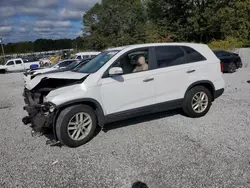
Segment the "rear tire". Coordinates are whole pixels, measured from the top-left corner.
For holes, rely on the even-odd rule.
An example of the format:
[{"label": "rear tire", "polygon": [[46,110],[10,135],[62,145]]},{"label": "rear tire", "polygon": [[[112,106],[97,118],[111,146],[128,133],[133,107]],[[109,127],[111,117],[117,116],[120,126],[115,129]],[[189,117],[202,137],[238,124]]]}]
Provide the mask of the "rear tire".
[{"label": "rear tire", "polygon": [[[206,87],[202,86],[198,86],[191,88],[186,94],[186,95],[184,99],[183,106],[182,108],[184,112],[188,117],[197,118],[205,116],[209,110],[211,106],[212,102],[212,95],[211,93]],[[200,98],[202,100],[199,100],[199,96]],[[197,100],[197,105],[196,103]],[[203,101],[202,99],[203,97]]]},{"label": "rear tire", "polygon": [[243,65],[241,61],[240,60],[237,64],[237,69],[242,68]]},{"label": "rear tire", "polygon": [[237,71],[236,70],[237,68],[235,63],[231,62],[232,63],[229,63],[228,67],[228,71],[229,73],[233,73]]},{"label": "rear tire", "polygon": [[56,133],[59,140],[62,144],[67,146],[70,147],[77,147],[82,145],[88,142],[93,136],[97,125],[97,121],[96,116],[92,108],[86,105],[74,105],[76,106],[71,106],[61,111],[61,112],[58,117],[56,124]]}]

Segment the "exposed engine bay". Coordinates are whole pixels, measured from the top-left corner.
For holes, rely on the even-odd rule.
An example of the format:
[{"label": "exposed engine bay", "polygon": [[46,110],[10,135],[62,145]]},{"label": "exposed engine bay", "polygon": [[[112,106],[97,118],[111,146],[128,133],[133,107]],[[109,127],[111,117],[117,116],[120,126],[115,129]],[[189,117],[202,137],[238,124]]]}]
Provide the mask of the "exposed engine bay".
[{"label": "exposed engine bay", "polygon": [[26,104],[23,109],[28,112],[28,116],[24,117],[22,121],[26,125],[30,124],[32,128],[32,135],[35,136],[43,135],[47,128],[53,128],[53,127],[55,120],[56,114],[58,111],[56,105],[50,102],[45,102],[45,98],[52,90],[56,90],[56,89],[73,85],[82,83],[86,78],[86,77],[80,78],[82,79],[73,79],[51,78],[45,77],[40,80],[40,82],[31,90],[30,90],[25,87],[23,94],[25,103]]}]

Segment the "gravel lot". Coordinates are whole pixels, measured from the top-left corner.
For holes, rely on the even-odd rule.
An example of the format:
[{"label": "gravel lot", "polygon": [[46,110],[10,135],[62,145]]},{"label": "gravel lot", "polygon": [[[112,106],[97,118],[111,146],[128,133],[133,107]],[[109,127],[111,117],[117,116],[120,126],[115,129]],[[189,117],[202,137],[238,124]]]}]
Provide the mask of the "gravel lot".
[{"label": "gravel lot", "polygon": [[23,88],[22,73],[16,73],[0,75],[0,127],[1,131],[0,142],[0,187],[82,187],[86,188],[100,187],[131,188],[134,182],[139,181],[146,183],[149,188],[188,187],[250,187],[250,86],[247,82],[250,78],[250,69],[242,69],[234,74],[225,74],[224,77],[227,84],[226,90],[222,97],[215,101],[209,113],[201,119],[193,119],[185,117],[175,111],[142,117],[133,120],[121,122],[108,126],[108,132],[102,131],[86,145],[75,149],[64,147],[51,147],[45,144],[47,138],[43,136],[38,138],[33,138],[30,133],[30,128],[22,124],[21,120],[25,113],[22,109],[24,105],[22,95]]}]

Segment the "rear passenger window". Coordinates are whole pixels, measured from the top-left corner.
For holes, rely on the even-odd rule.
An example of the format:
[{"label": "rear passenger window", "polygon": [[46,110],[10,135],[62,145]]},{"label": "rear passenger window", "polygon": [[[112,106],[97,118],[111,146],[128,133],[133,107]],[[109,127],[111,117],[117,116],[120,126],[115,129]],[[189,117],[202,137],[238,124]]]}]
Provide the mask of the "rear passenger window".
[{"label": "rear passenger window", "polygon": [[185,47],[181,47],[185,50],[187,57],[187,63],[190,63],[202,61],[206,60],[206,58],[200,54],[200,53],[189,47],[183,46]]},{"label": "rear passenger window", "polygon": [[16,64],[22,64],[22,61],[18,60],[14,62],[16,62]]},{"label": "rear passenger window", "polygon": [[186,62],[185,60],[185,56],[184,52],[180,47],[176,46],[164,46],[160,47],[156,47],[155,50],[157,62],[158,68],[161,68],[173,66],[184,64]]}]

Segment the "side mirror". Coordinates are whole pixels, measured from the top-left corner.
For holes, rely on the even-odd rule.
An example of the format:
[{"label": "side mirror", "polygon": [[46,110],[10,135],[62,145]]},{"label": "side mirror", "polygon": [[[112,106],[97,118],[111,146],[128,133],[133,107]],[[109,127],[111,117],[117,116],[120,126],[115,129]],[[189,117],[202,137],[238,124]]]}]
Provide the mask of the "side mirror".
[{"label": "side mirror", "polygon": [[123,74],[123,72],[122,68],[118,67],[114,67],[109,70],[109,74],[110,76],[121,75]]}]

